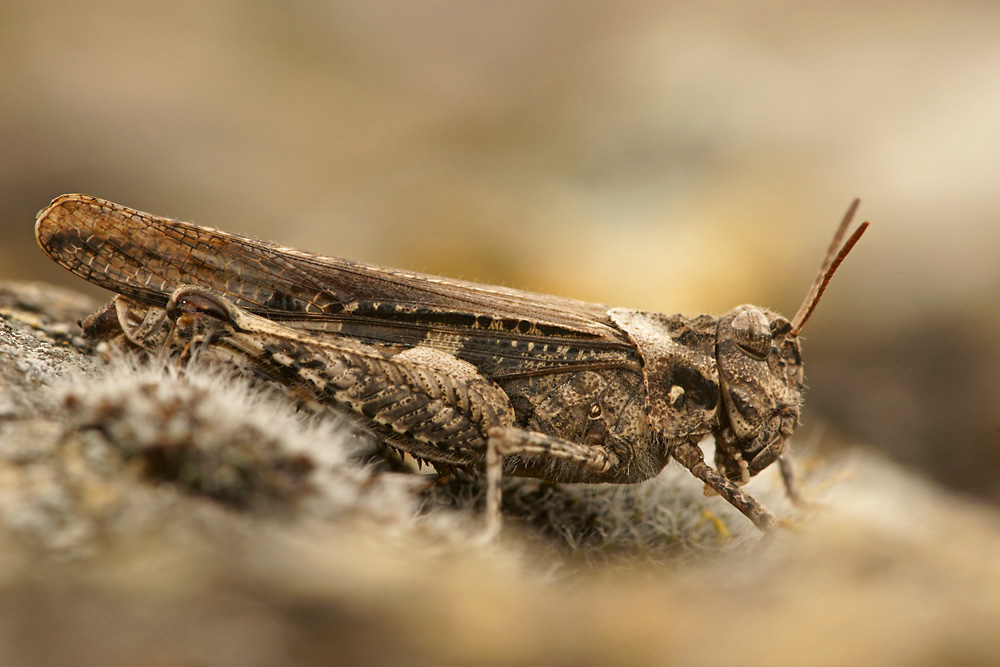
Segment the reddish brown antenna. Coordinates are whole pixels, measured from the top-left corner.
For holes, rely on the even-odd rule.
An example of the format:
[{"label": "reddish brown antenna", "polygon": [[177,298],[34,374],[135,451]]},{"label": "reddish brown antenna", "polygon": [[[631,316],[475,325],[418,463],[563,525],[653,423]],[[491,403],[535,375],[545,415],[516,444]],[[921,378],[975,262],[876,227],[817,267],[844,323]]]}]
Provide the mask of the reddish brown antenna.
[{"label": "reddish brown antenna", "polygon": [[790,335],[797,336],[815,309],[832,277],[842,262],[861,237],[869,225],[867,221],[861,224],[841,248],[840,244],[860,203],[860,199],[855,198],[846,213],[836,232],[816,278],[807,296],[792,320]]}]

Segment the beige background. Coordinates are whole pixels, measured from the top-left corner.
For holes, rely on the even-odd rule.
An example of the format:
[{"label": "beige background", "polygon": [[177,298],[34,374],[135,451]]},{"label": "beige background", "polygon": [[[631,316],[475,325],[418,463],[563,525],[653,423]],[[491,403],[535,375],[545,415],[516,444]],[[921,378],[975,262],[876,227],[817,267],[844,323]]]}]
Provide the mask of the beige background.
[{"label": "beige background", "polygon": [[652,310],[717,314],[748,301],[793,314],[812,278],[831,232],[852,197],[863,197],[860,215],[874,222],[806,330],[808,396],[800,442],[864,442],[962,488],[1000,500],[1000,423],[995,408],[1000,391],[998,219],[1000,212],[1000,10],[991,2],[742,3],[738,2],[367,2],[7,2],[0,7],[0,277],[81,283],[47,262],[30,237],[34,213],[59,193],[80,191],[146,210],[330,254]]}]

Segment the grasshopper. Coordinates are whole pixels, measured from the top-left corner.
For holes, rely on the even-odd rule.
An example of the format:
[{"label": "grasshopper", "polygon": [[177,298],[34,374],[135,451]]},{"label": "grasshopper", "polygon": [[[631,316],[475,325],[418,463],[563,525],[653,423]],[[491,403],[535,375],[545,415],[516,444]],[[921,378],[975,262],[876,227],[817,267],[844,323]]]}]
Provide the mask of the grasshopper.
[{"label": "grasshopper", "polygon": [[[860,201],[855,200],[845,215],[807,297],[791,321],[767,309],[743,304],[721,317],[672,315],[620,308],[326,257],[153,215],[85,195],[63,195],[37,214],[36,239],[50,258],[77,275],[119,295],[83,323],[87,336],[149,351],[188,352],[196,344],[216,358],[272,380],[345,416],[385,445],[443,470],[485,471],[487,478],[487,524],[493,532],[500,526],[500,475],[536,477],[555,482],[636,483],[655,477],[673,458],[765,532],[776,525],[775,516],[741,487],[755,475],[778,460],[790,495],[794,487],[784,448],[798,421],[803,389],[803,369],[799,336],[833,274],[867,227],[865,222],[840,246]],[[706,464],[699,443],[709,435],[715,436],[715,467]]]}]

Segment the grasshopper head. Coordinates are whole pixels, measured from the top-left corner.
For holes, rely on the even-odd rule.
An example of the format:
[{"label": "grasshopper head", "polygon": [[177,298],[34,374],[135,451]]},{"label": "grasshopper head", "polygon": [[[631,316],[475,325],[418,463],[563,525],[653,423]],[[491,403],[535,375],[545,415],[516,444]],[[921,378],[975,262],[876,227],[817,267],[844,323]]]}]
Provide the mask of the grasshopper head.
[{"label": "grasshopper head", "polygon": [[837,268],[867,228],[868,222],[862,223],[842,247],[841,242],[860,201],[855,199],[840,225],[809,294],[791,321],[771,311],[747,305],[738,307],[719,320],[716,337],[716,355],[722,401],[716,433],[716,468],[734,483],[742,484],[779,458],[798,421],[803,389],[803,371],[799,334],[814,309]]},{"label": "grasshopper head", "polygon": [[784,450],[785,442],[797,425],[803,388],[803,367],[798,336],[792,333],[792,324],[785,318],[773,312],[744,304],[718,320],[716,351],[722,401],[720,416],[720,427],[716,433],[716,466],[721,473],[739,485],[775,461]]}]

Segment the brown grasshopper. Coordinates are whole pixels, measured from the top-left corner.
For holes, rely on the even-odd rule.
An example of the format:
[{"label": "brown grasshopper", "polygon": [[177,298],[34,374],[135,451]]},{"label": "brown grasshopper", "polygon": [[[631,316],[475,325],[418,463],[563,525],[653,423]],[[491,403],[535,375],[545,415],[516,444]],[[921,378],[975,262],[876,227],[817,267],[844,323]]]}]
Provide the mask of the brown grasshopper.
[{"label": "brown grasshopper", "polygon": [[[635,483],[655,477],[673,457],[765,531],[777,524],[774,515],[740,487],[776,460],[792,493],[791,470],[782,454],[798,420],[803,388],[799,335],[834,272],[868,225],[864,223],[839,247],[859,202],[855,199],[844,218],[810,292],[792,321],[770,311],[745,304],[720,317],[671,315],[625,309],[325,257],[145,213],[86,195],[63,195],[38,214],[35,234],[42,249],[65,269],[120,295],[83,323],[88,336],[150,351],[187,351],[196,343],[212,356],[271,379],[346,416],[384,444],[437,467],[487,472],[487,525],[499,526],[500,474],[535,477],[556,482]],[[715,468],[705,463],[699,443],[711,433],[716,443]]]}]

